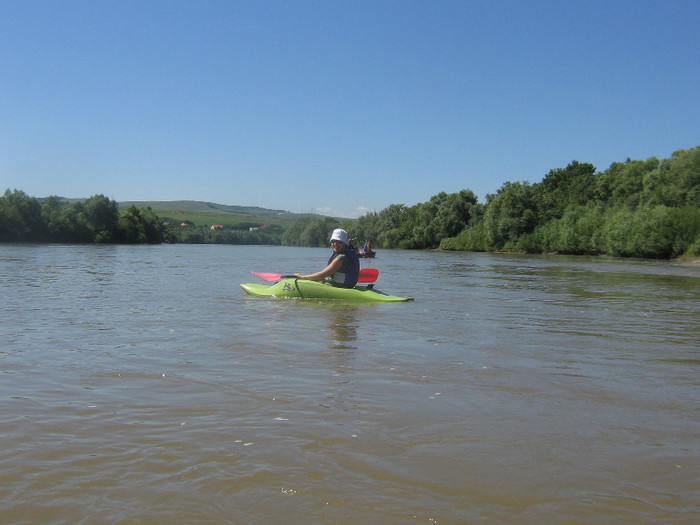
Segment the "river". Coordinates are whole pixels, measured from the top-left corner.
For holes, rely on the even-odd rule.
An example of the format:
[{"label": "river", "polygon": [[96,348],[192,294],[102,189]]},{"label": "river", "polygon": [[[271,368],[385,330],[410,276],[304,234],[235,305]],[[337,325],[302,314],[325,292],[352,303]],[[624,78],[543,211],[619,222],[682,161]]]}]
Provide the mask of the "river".
[{"label": "river", "polygon": [[409,303],[349,305],[245,296],[238,283],[255,281],[249,270],[284,273],[320,270],[330,251],[325,249],[205,245],[118,246],[0,245],[0,521],[4,524],[251,524],[255,523],[314,524],[602,524],[700,523],[700,268],[691,264],[601,258],[399,251],[379,250],[377,259],[362,262],[381,271],[375,287],[390,294],[414,296]]}]

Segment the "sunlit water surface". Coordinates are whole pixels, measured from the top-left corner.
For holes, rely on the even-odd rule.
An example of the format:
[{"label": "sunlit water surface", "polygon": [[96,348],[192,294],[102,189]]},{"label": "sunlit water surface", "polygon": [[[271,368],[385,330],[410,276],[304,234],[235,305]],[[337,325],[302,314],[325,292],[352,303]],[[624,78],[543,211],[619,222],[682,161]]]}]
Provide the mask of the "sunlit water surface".
[{"label": "sunlit water surface", "polygon": [[410,303],[354,305],[245,297],[238,284],[255,280],[249,270],[286,273],[321,269],[329,250],[269,247],[205,246],[0,246],[0,523],[128,523],[137,524],[246,523],[620,524],[700,522],[700,268],[689,264],[609,259],[389,251],[362,263],[380,269],[377,289],[416,298]]}]

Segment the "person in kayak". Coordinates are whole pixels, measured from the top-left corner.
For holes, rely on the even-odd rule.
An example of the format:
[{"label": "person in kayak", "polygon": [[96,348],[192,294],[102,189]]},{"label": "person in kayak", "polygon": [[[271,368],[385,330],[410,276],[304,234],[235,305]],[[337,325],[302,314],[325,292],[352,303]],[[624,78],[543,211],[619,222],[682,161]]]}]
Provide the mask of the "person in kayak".
[{"label": "person in kayak", "polygon": [[295,277],[300,279],[318,281],[325,281],[336,286],[350,287],[354,287],[358,281],[360,265],[357,251],[350,248],[348,240],[348,235],[346,231],[342,229],[335,229],[332,234],[330,241],[333,251],[325,268],[318,272],[306,275],[299,273],[294,274]]},{"label": "person in kayak", "polygon": [[363,248],[363,256],[366,257],[372,258],[374,257],[376,253],[372,249],[372,241],[368,240],[365,244]]}]

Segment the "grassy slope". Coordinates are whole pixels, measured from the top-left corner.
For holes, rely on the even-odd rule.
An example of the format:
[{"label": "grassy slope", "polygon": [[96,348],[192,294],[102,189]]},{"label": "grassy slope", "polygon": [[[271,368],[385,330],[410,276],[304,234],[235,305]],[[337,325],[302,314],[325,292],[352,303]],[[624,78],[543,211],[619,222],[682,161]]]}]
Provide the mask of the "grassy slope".
[{"label": "grassy slope", "polygon": [[150,206],[159,217],[174,221],[189,222],[199,226],[210,226],[214,224],[220,224],[226,226],[232,226],[242,223],[255,223],[261,225],[271,225],[286,226],[292,224],[297,220],[310,215],[306,214],[296,214],[280,210],[273,210],[257,207],[231,206],[199,201],[129,201],[118,203],[121,210],[133,205],[140,208]]}]

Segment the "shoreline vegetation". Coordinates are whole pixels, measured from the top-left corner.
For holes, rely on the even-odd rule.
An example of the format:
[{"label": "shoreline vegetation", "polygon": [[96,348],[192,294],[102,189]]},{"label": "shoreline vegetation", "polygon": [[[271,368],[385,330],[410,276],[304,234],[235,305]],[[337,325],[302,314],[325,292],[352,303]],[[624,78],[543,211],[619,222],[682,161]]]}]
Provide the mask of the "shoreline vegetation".
[{"label": "shoreline vegetation", "polygon": [[6,190],[0,198],[0,242],[65,243],[187,243],[258,244],[301,246],[326,246],[329,231],[341,226],[360,242],[371,239],[375,249],[419,249],[581,255],[603,255],[652,259],[670,259],[700,263],[700,151],[699,147],[676,151],[667,159],[628,160],[614,163],[606,170],[599,173],[592,164],[574,161],[565,167],[550,170],[539,183],[507,182],[480,204],[472,190],[436,194],[429,201],[411,206],[393,204],[378,212],[372,212],[355,219],[340,219],[315,215],[200,203],[205,209],[199,211],[130,205],[122,206],[101,194],[82,200],[69,200],[54,196],[39,200],[18,190]]}]

